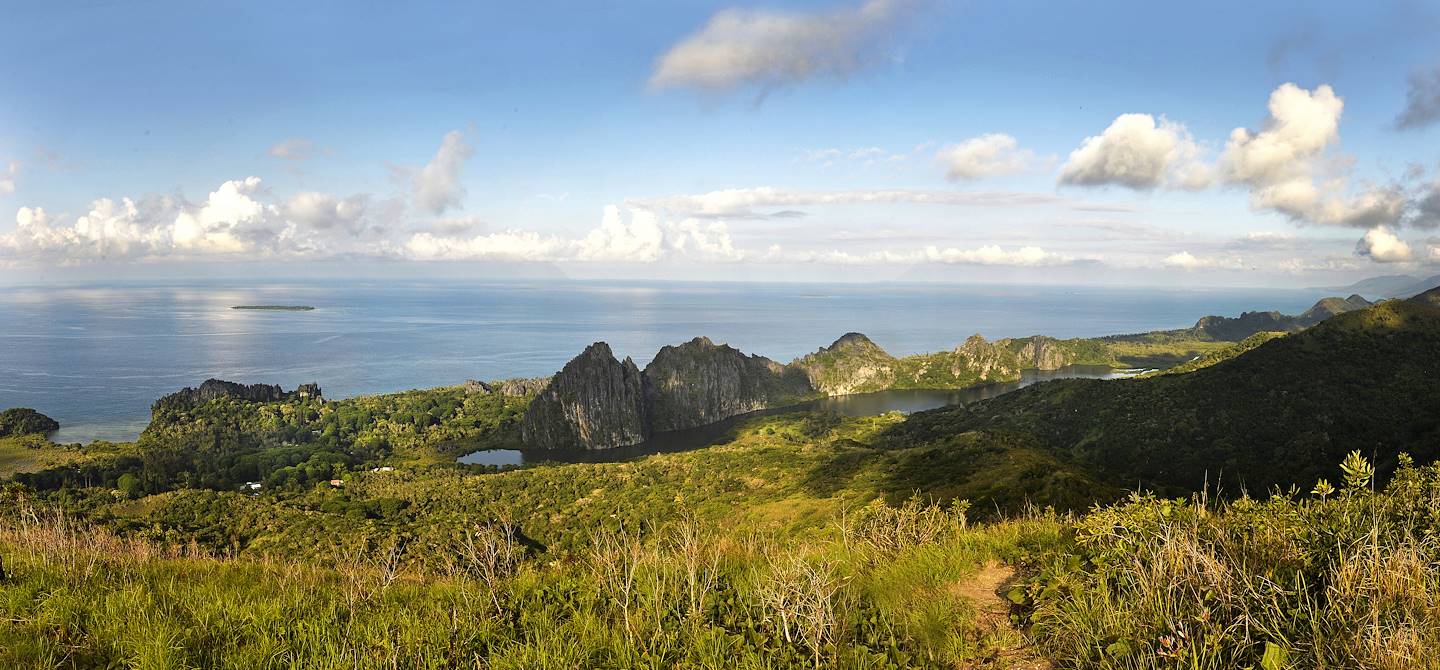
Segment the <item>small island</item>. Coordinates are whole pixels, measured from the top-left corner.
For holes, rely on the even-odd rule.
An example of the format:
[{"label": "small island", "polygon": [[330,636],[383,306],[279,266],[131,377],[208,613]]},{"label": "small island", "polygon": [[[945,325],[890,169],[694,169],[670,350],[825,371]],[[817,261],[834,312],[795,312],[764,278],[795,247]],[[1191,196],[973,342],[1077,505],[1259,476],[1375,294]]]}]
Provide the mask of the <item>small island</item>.
[{"label": "small island", "polygon": [[313,311],[316,307],[305,305],[239,305],[230,307],[231,309],[240,310],[255,310],[278,311]]}]

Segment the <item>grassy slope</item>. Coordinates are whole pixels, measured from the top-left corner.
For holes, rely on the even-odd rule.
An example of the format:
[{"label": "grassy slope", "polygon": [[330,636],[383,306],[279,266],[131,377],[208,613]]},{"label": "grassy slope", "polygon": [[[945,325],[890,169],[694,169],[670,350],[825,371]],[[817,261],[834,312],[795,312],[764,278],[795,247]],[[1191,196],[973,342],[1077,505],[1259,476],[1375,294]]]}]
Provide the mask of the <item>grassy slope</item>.
[{"label": "grassy slope", "polygon": [[952,435],[976,430],[1033,440],[1063,457],[1115,475],[1117,481],[1193,490],[1222,476],[1232,494],[1242,484],[1257,492],[1274,485],[1311,482],[1349,450],[1357,448],[1377,454],[1383,467],[1393,466],[1396,453],[1407,450],[1426,462],[1440,453],[1440,388],[1433,382],[1440,367],[1440,310],[1411,303],[1394,302],[1338,316],[1308,330],[1266,343],[1239,357],[1187,374],[1117,382],[1070,380],[1038,385],[985,402],[920,414],[885,437],[892,445],[909,447],[942,442]]},{"label": "grassy slope", "polygon": [[[824,521],[802,534],[680,519],[621,532],[594,528],[574,559],[557,561],[528,554],[486,576],[485,561],[467,560],[463,534],[434,551],[453,560],[442,566],[392,565],[384,542],[329,564],[219,559],[189,550],[175,551],[45,516],[0,523],[0,546],[9,574],[0,584],[0,667],[379,667],[894,668],[1005,667],[1027,645],[1066,667],[1109,669],[1362,667],[1434,669],[1440,662],[1431,652],[1440,641],[1440,584],[1432,570],[1440,551],[1430,538],[1440,527],[1440,469],[1422,469],[1402,467],[1385,491],[1371,494],[1367,476],[1357,476],[1328,498],[1248,500],[1213,507],[1143,496],[1075,518],[1045,516],[966,527],[958,514],[920,505],[871,505]],[[1024,582],[1006,587],[1029,638],[978,616],[966,584],[985,566],[996,561],[1027,567]]]},{"label": "grassy slope", "polygon": [[393,472],[353,472],[340,490],[323,485],[309,490],[252,496],[231,492],[180,490],[134,500],[116,500],[108,490],[67,498],[71,506],[113,528],[160,541],[183,544],[195,541],[210,549],[244,555],[329,560],[368,543],[399,534],[410,543],[409,555],[422,562],[434,561],[434,550],[478,520],[508,518],[546,555],[563,560],[576,558],[597,528],[670,522],[692,516],[709,523],[802,536],[833,521],[843,511],[879,499],[896,504],[917,495],[943,504],[955,499],[971,500],[977,519],[1018,511],[1031,504],[1079,511],[1097,500],[1115,500],[1121,491],[1099,483],[1098,477],[1028,445],[970,435],[908,451],[872,448],[877,436],[901,420],[898,415],[857,419],[810,413],[758,417],[738,426],[727,444],[684,453],[657,455],[622,463],[549,465],[489,474],[469,474],[451,467],[402,467]]}]

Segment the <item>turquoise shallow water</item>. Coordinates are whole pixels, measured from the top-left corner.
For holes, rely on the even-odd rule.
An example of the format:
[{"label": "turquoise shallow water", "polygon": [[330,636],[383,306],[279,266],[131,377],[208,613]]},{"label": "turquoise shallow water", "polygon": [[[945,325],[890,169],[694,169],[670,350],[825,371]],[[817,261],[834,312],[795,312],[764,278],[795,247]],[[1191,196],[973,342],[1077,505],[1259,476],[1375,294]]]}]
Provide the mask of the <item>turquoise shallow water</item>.
[{"label": "turquoise shallow water", "polygon": [[[61,421],[60,440],[131,439],[144,427],[150,403],[161,395],[210,377],[293,386],[316,380],[331,398],[459,383],[465,380],[550,375],[590,342],[602,340],[643,366],[659,347],[701,335],[784,362],[825,345],[849,330],[863,332],[896,356],[952,348],[974,333],[995,338],[1041,333],[1061,337],[1090,336],[1188,326],[1201,316],[1270,308],[1297,314],[1322,295],[1309,290],[1162,290],[1018,286],[731,284],[554,281],[550,282],[366,282],[18,287],[0,289],[0,407],[31,406]],[[308,313],[229,310],[240,304],[303,304],[317,307]]]}]

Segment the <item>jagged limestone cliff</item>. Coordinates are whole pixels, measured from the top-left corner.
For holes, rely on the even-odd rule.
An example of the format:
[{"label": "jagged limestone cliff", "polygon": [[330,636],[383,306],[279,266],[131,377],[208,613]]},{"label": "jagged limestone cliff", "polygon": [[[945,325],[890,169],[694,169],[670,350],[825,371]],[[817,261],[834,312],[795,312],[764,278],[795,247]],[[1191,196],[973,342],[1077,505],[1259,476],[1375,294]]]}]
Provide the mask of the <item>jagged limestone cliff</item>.
[{"label": "jagged limestone cliff", "polygon": [[641,443],[649,434],[642,374],[631,358],[618,362],[607,343],[597,342],[588,347],[561,370],[531,403],[521,422],[522,438],[527,445],[544,448],[607,449]]},{"label": "jagged limestone cliff", "polygon": [[648,414],[652,432],[661,432],[701,426],[744,413],[797,402],[814,393],[802,370],[789,368],[765,357],[745,354],[727,345],[717,345],[707,338],[698,337],[682,345],[663,347],[643,373]]}]

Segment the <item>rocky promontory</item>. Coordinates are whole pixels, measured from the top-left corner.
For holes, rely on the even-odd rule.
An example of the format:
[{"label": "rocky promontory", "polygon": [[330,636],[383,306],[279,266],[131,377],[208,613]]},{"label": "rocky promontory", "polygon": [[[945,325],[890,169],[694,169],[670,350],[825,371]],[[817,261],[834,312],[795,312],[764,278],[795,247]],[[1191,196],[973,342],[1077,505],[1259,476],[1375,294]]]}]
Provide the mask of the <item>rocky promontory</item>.
[{"label": "rocky promontory", "polygon": [[299,399],[322,399],[322,389],[315,383],[301,384],[294,392],[287,392],[279,385],[256,384],[246,385],[212,378],[205,381],[197,388],[186,387],[180,391],[162,397],[153,404],[152,412],[167,409],[189,409],[204,403],[221,398],[227,398],[249,402],[275,402]]}]

